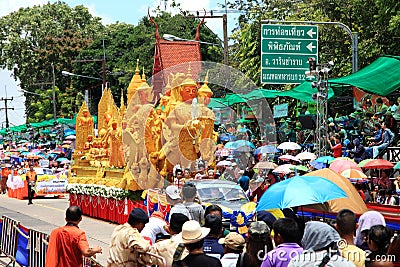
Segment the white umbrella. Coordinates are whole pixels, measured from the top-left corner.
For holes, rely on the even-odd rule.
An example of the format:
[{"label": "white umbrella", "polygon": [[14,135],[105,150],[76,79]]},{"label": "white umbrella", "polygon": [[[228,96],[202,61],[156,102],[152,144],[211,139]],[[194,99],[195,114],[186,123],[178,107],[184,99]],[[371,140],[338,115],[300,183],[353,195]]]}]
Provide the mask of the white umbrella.
[{"label": "white umbrella", "polygon": [[259,162],[252,168],[255,169],[275,169],[278,165],[272,162],[268,161],[261,161],[263,162]]},{"label": "white umbrella", "polygon": [[287,174],[293,172],[293,167],[294,169],[295,165],[289,164],[282,164],[284,165],[280,165],[271,172],[282,174]]},{"label": "white umbrella", "polygon": [[232,162],[230,161],[224,160],[219,162],[218,161],[217,166],[232,166]]},{"label": "white umbrella", "polygon": [[286,154],[281,156],[280,155],[279,159],[285,161],[295,161],[300,162],[300,161],[297,157],[290,155]]},{"label": "white umbrella", "polygon": [[65,138],[67,140],[75,140],[76,138],[76,136],[74,135],[70,135]]},{"label": "white umbrella", "polygon": [[314,160],[316,159],[316,155],[313,153],[305,151],[306,152],[302,152],[297,155],[296,154],[296,158],[302,161],[307,160]]},{"label": "white umbrella", "polygon": [[281,143],[277,148],[279,149],[286,150],[297,150],[301,149],[301,146],[294,142],[285,142]]}]

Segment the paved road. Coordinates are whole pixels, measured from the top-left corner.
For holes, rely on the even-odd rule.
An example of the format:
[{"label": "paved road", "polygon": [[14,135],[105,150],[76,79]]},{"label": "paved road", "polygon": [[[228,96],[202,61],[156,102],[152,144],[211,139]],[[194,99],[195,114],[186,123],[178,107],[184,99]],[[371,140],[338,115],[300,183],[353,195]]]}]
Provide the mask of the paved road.
[{"label": "paved road", "polygon": [[[49,234],[54,228],[65,225],[65,211],[69,205],[68,195],[64,198],[48,198],[34,199],[34,204],[27,206],[27,200],[21,200],[10,198],[6,195],[0,195],[0,216],[4,215],[17,220],[24,226],[30,229],[38,230]],[[117,224],[115,224],[84,216],[83,220],[79,225],[81,229],[85,231],[89,242],[90,246],[101,246],[103,249],[103,253],[97,255],[97,260],[105,266],[111,234]],[[0,259],[0,266],[5,266],[4,262],[9,262],[1,258]]]}]

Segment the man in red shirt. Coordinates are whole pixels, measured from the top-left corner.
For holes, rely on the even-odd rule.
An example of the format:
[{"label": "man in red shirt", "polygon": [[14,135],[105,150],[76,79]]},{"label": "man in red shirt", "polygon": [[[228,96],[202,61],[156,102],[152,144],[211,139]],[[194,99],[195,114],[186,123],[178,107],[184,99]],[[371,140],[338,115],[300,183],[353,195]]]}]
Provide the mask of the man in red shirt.
[{"label": "man in red shirt", "polygon": [[333,149],[333,157],[337,158],[342,156],[342,146],[339,135],[336,134],[333,138],[334,142],[335,140],[335,145],[332,145],[331,141],[332,140],[328,139],[328,143],[331,149],[332,151]]},{"label": "man in red shirt", "polygon": [[67,224],[52,231],[49,240],[48,248],[47,250],[45,267],[81,267],[83,264],[83,256],[90,257],[103,251],[101,247],[90,248],[84,231],[80,230],[78,226],[82,219],[82,212],[80,208],[76,206],[71,206],[66,211],[66,218]]}]

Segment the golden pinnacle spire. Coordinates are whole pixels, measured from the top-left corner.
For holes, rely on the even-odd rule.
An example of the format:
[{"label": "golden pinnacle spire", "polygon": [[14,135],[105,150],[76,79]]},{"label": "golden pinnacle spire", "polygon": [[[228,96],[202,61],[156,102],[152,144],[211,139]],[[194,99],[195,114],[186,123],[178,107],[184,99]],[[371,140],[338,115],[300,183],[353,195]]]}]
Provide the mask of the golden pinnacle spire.
[{"label": "golden pinnacle spire", "polygon": [[142,77],[142,81],[145,82],[146,81],[145,70],[144,72],[144,67],[143,65]]},{"label": "golden pinnacle spire", "polygon": [[165,91],[167,91],[171,89],[170,78],[168,75],[167,82],[167,83],[165,87]]},{"label": "golden pinnacle spire", "polygon": [[209,72],[209,71],[208,69],[205,77],[204,84],[208,84]]},{"label": "golden pinnacle spire", "polygon": [[139,74],[139,59],[137,59],[136,70],[135,68],[135,73]]},{"label": "golden pinnacle spire", "polygon": [[189,62],[188,71],[186,77],[188,78],[192,78],[191,70],[191,66]]}]

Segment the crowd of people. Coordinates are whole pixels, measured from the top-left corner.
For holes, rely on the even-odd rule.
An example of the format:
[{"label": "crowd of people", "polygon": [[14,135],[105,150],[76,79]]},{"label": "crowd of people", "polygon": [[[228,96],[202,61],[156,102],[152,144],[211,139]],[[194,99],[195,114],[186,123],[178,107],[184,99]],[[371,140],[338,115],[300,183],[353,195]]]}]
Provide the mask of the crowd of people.
[{"label": "crowd of people", "polygon": [[[170,214],[168,221],[156,211],[150,216],[140,208],[135,208],[131,211],[127,223],[117,226],[112,234],[108,250],[107,267],[136,266],[149,266],[160,265],[165,261],[167,266],[213,267],[252,266],[270,267],[321,266],[345,267],[358,266],[398,266],[400,254],[400,240],[386,224],[385,220],[379,212],[369,211],[361,215],[357,223],[356,215],[350,209],[344,209],[338,212],[335,222],[307,221],[295,215],[278,218],[272,223],[261,218],[250,223],[247,234],[241,234],[224,229],[220,208],[214,206],[206,211],[205,222],[201,223],[183,213],[177,212]],[[78,226],[82,219],[82,212],[79,207],[71,206],[66,211],[66,225],[53,230],[50,236],[46,259],[46,267],[67,266],[82,266],[82,256],[89,257],[102,252],[103,247],[90,248],[85,233]]]}]

